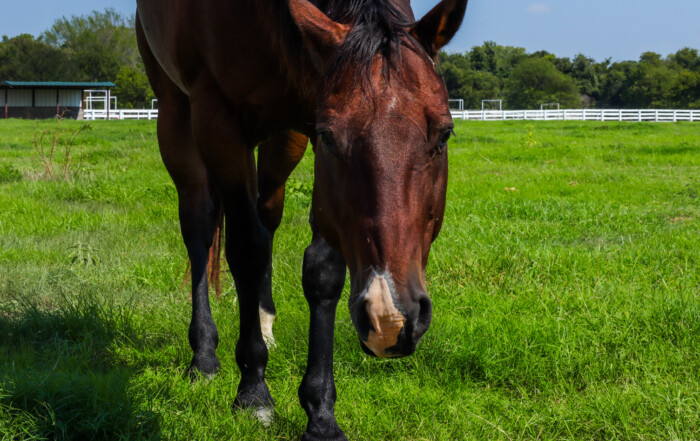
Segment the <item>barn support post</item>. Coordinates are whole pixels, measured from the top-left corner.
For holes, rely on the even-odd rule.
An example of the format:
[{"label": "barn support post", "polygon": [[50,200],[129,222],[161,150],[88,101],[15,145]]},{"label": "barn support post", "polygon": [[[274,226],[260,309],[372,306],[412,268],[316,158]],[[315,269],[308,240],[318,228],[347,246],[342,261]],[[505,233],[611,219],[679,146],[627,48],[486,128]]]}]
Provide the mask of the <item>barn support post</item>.
[{"label": "barn support post", "polygon": [[8,89],[5,89],[4,100],[5,115],[5,119],[8,119]]},{"label": "barn support post", "polygon": [[59,89],[56,89],[56,116],[60,118],[60,114],[59,93]]},{"label": "barn support post", "polygon": [[110,113],[111,101],[110,90],[111,89],[107,88],[107,92],[106,111],[107,112],[106,115],[107,115],[106,119],[109,120],[110,118]]}]

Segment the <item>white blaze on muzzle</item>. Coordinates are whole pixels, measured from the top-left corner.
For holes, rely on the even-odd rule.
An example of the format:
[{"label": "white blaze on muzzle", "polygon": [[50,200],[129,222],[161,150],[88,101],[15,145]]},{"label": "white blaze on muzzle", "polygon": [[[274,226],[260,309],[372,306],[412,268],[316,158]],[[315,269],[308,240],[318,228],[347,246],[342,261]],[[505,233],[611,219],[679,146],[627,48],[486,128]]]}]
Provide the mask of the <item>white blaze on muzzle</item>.
[{"label": "white blaze on muzzle", "polygon": [[373,329],[369,330],[368,337],[364,344],[379,357],[392,357],[392,355],[385,352],[385,350],[397,344],[399,334],[406,320],[404,316],[395,306],[391,293],[391,289],[385,277],[377,275],[372,281],[365,295],[365,305],[367,313]]}]

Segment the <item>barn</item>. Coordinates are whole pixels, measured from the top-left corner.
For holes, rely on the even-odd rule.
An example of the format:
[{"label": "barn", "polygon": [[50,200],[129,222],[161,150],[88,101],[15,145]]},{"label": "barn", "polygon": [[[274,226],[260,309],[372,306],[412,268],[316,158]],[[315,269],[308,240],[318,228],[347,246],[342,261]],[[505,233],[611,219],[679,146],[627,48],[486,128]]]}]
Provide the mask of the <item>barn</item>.
[{"label": "barn", "polygon": [[109,82],[37,82],[15,81],[1,81],[0,86],[0,104],[5,118],[41,119],[54,117],[61,115],[66,118],[82,119],[82,111],[85,107],[85,90],[100,89],[110,91],[116,84]]}]

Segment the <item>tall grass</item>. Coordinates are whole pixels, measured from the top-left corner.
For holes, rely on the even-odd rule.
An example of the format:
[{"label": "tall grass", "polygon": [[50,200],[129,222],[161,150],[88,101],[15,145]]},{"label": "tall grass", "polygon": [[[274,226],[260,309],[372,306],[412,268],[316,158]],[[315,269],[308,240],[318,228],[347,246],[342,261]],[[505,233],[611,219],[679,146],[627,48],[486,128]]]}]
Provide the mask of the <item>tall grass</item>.
[{"label": "tall grass", "polygon": [[[602,439],[700,439],[700,126],[694,124],[459,122],[449,148],[450,179],[444,229],[432,249],[427,282],[434,305],[434,322],[413,357],[388,361],[364,356],[342,301],[336,327],[335,375],[338,389],[337,418],[350,439],[385,440],[424,439]],[[186,259],[177,224],[176,192],[160,161],[152,122],[96,122],[80,136],[70,152],[82,171],[71,179],[38,179],[43,166],[32,147],[34,136],[56,123],[0,120],[0,439],[299,439],[307,421],[295,395],[306,365],[308,313],[300,286],[301,255],[310,238],[307,224],[313,158],[310,152],[293,174],[283,224],[276,236],[273,287],[279,315],[274,330],[279,347],[271,352],[266,376],[278,410],[272,427],[266,429],[248,414],[231,411],[239,376],[233,357],[237,330],[237,301],[230,276],[221,300],[212,299],[213,313],[219,328],[222,371],[212,382],[191,385],[185,375],[191,354],[186,338],[190,307],[183,281]]]}]

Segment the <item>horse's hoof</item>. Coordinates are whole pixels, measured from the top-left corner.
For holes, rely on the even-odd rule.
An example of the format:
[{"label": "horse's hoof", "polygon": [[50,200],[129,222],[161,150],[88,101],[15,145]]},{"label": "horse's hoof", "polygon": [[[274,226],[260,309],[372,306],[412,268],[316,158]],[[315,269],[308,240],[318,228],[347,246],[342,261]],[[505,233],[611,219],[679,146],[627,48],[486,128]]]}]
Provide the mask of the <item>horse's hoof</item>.
[{"label": "horse's hoof", "polygon": [[[267,411],[271,417],[274,406],[274,402],[267,386],[263,380],[259,382],[243,384],[243,383],[239,384],[237,396],[234,401],[234,408],[244,409],[252,409],[258,418],[263,422],[262,414],[264,414],[263,410]],[[258,413],[260,413],[261,417],[258,417]]]},{"label": "horse's hoof", "polygon": [[266,385],[263,391],[259,390],[254,395],[249,391],[244,393],[239,392],[234,402],[233,411],[240,410],[250,410],[252,414],[263,426],[268,427],[272,425],[274,414],[274,402],[268,391]]},{"label": "horse's hoof", "polygon": [[338,429],[337,432],[329,433],[328,434],[322,433],[316,434],[309,432],[305,432],[302,437],[302,441],[348,441],[348,439],[342,431],[343,430]]},{"label": "horse's hoof", "polygon": [[312,422],[310,421],[306,431],[302,437],[302,441],[348,441],[348,440],[344,433],[340,428],[334,418],[330,420]]},{"label": "horse's hoof", "polygon": [[253,410],[253,414],[258,421],[265,427],[270,427],[273,421],[274,411],[272,407],[259,407]]}]

